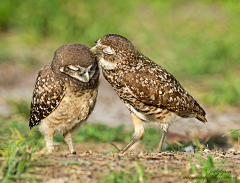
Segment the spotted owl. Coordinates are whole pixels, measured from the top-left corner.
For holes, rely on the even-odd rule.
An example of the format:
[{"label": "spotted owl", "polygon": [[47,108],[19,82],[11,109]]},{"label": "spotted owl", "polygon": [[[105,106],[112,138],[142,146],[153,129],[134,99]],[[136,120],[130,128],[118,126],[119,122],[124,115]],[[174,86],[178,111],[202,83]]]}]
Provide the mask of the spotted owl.
[{"label": "spotted owl", "polygon": [[135,130],[130,142],[124,147],[120,153],[124,153],[136,142],[141,138],[144,132],[143,122],[157,122],[161,124],[162,136],[157,151],[161,151],[165,136],[166,136],[170,123],[180,118],[196,118],[204,123],[207,122],[206,118],[206,114],[203,109],[191,95],[187,93],[173,75],[169,73],[166,69],[158,65],[138,51],[129,40],[119,35],[110,34],[101,38],[95,42],[95,46],[90,50],[97,55],[98,62],[102,69],[105,79],[109,82],[116,92],[121,100],[127,107],[131,114]]},{"label": "spotted owl", "polygon": [[63,133],[64,140],[68,146],[71,153],[76,154],[73,148],[72,141],[72,135],[74,131],[77,131],[81,124],[87,120],[94,108],[98,91],[99,79],[99,73],[100,75],[98,64],[95,55],[91,52],[89,47],[83,44],[74,43],[65,45],[62,46],[55,51],[52,63],[45,66],[40,70],[37,78],[31,104],[29,124],[30,129],[39,124],[39,130],[44,136],[47,150],[50,154],[54,150],[53,143],[53,134]]}]

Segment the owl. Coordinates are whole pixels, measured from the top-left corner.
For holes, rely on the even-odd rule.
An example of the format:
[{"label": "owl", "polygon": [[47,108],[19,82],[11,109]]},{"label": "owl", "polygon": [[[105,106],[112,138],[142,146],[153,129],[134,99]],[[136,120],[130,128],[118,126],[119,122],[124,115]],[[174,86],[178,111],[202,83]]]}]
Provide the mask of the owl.
[{"label": "owl", "polygon": [[54,54],[54,57],[51,63],[43,67],[39,72],[36,82],[31,104],[29,124],[30,129],[35,126],[39,125],[39,130],[44,136],[46,144],[46,148],[50,154],[54,150],[53,143],[53,134],[63,133],[64,140],[68,146],[70,153],[75,154],[72,143],[72,137],[73,132],[78,130],[82,123],[85,122],[93,110],[95,105],[98,91],[99,79],[99,73],[100,75],[98,64],[95,55],[91,52],[89,47],[83,44],[73,43],[75,44],[70,44],[64,45],[57,49]]},{"label": "owl", "polygon": [[147,123],[152,122],[160,123],[162,134],[157,150],[159,152],[161,151],[164,140],[167,134],[170,123],[180,118],[196,118],[204,123],[207,122],[206,118],[206,114],[203,109],[191,95],[186,92],[176,78],[165,69],[158,65],[138,51],[129,40],[119,35],[110,34],[101,38],[95,42],[95,46],[91,48],[91,51],[95,53],[100,66],[101,66],[104,77],[109,82],[116,92],[121,100],[129,110],[131,114],[135,130],[130,142],[124,147],[120,153],[124,153],[136,142],[141,138],[144,132],[143,122]]}]

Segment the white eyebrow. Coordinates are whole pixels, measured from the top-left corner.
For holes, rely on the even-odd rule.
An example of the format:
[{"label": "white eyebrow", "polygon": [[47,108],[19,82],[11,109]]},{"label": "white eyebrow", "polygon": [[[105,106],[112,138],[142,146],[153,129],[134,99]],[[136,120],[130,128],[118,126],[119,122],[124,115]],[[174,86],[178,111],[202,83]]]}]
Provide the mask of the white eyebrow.
[{"label": "white eyebrow", "polygon": [[103,51],[104,53],[109,54],[113,54],[114,53],[112,49],[108,46],[109,47],[104,48]]},{"label": "white eyebrow", "polygon": [[90,70],[93,65],[93,64],[89,66],[88,65],[87,70]]},{"label": "white eyebrow", "polygon": [[79,70],[79,68],[72,65],[69,65],[68,67],[73,70],[75,71]]},{"label": "white eyebrow", "polygon": [[61,67],[60,70],[62,72],[64,72],[64,67]]}]

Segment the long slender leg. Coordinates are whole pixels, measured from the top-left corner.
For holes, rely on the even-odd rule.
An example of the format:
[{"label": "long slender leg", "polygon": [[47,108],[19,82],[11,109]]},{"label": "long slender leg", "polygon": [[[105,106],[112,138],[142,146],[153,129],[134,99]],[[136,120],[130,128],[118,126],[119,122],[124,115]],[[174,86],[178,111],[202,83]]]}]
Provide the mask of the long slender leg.
[{"label": "long slender leg", "polygon": [[139,140],[140,140],[140,139],[144,133],[144,129],[142,120],[140,119],[131,112],[131,114],[135,130],[134,134],[133,134],[131,139],[129,143],[121,150],[119,154],[123,154],[124,153],[135,143]]},{"label": "long slender leg", "polygon": [[46,143],[46,146],[48,153],[52,153],[54,149],[53,142],[53,134],[51,133],[47,133],[49,134],[45,134],[44,138]]},{"label": "long slender leg", "polygon": [[157,152],[161,152],[161,151],[165,137],[167,133],[168,132],[162,131],[162,136],[160,140],[159,145],[157,149]]},{"label": "long slender leg", "polygon": [[68,146],[69,150],[71,154],[76,154],[76,153],[73,148],[72,139],[71,135],[72,137],[72,132],[70,131],[68,132],[67,132],[63,134],[64,140]]},{"label": "long slender leg", "polygon": [[72,154],[76,154],[76,153],[73,148],[72,139],[72,135],[74,132],[75,131],[79,128],[82,123],[82,122],[80,123],[75,126],[69,131],[63,134],[64,140],[68,146],[69,148],[70,153]]},{"label": "long slender leg", "polygon": [[158,149],[157,147],[157,152],[161,152],[161,148],[162,149],[165,138],[167,135],[169,124],[161,124],[162,134],[159,144]]}]

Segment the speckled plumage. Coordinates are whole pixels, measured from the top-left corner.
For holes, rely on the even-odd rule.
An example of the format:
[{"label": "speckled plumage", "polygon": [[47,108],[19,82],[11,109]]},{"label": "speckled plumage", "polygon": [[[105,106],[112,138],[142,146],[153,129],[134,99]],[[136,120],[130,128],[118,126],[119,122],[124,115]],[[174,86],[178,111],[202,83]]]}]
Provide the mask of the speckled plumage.
[{"label": "speckled plumage", "polygon": [[30,128],[40,124],[39,130],[45,136],[46,146],[49,152],[52,152],[53,148],[53,134],[62,133],[71,153],[74,153],[71,136],[73,132],[77,130],[84,121],[86,121],[93,110],[96,102],[99,80],[99,70],[96,58],[92,52],[90,52],[90,48],[82,44],[75,43],[62,46],[55,52],[53,62],[45,66],[41,69],[38,75],[35,86],[32,99],[29,123]]},{"label": "speckled plumage", "polygon": [[[102,68],[104,76],[114,89],[120,98],[132,114],[133,120],[137,121],[135,125],[135,132],[131,141],[123,150],[124,153],[135,141],[139,140],[143,133],[143,129],[141,122],[160,122],[163,132],[166,134],[170,123],[181,117],[187,118],[190,117],[195,117],[201,121],[206,123],[205,112],[191,95],[187,93],[173,75],[172,75],[166,70],[152,61],[137,50],[129,40],[119,35],[110,34],[103,37],[96,41],[96,45],[91,50],[96,52],[99,63]],[[162,149],[162,145],[161,141],[158,150]]]}]

